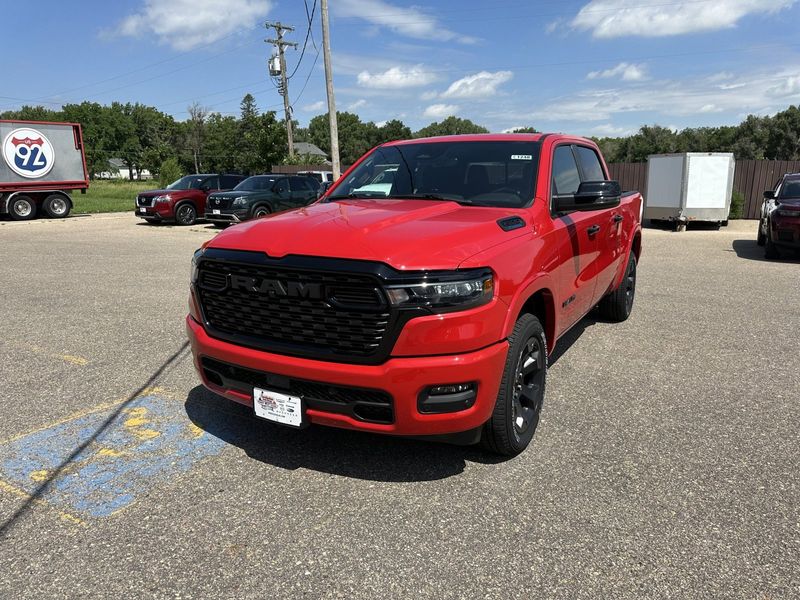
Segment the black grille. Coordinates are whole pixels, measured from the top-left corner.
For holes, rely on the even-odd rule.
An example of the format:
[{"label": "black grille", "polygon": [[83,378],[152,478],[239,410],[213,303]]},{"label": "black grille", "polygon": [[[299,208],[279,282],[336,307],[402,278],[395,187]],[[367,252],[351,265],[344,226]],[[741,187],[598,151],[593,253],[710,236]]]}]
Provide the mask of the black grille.
[{"label": "black grille", "polygon": [[213,196],[208,199],[207,208],[212,209],[226,209],[230,207],[234,198],[220,197],[215,197]]},{"label": "black grille", "polygon": [[778,230],[778,240],[784,242],[794,242],[794,230]]},{"label": "black grille", "polygon": [[148,206],[146,207],[152,206],[152,203],[154,198],[150,197],[138,196],[137,199],[137,206]]},{"label": "black grille", "polygon": [[[389,352],[386,347],[393,342],[390,334],[396,321],[385,300],[378,279],[366,274],[306,270],[219,260],[201,260],[197,288],[198,296],[209,333],[241,344],[286,354],[342,361],[367,362]],[[273,282],[269,291],[256,291],[230,285],[233,277],[259,283],[265,281]],[[276,287],[284,290],[313,289],[319,291],[310,298],[297,293],[292,296],[274,292]]]},{"label": "black grille", "polygon": [[323,411],[349,415],[360,420],[381,423],[390,423],[394,421],[392,396],[381,390],[338,385],[294,378],[243,368],[203,356],[201,360],[206,379],[226,389],[233,389],[251,396],[255,386],[301,397],[307,407]]}]

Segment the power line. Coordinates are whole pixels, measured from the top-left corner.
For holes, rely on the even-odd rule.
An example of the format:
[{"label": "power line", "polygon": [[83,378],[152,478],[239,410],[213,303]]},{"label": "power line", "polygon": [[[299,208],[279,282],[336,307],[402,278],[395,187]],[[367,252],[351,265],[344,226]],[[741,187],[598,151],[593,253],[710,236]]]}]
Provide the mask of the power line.
[{"label": "power line", "polygon": [[[290,157],[294,155],[294,149],[292,129],[291,107],[289,101],[288,81],[286,74],[285,47],[297,47],[297,43],[285,41],[283,37],[284,32],[294,32],[294,27],[284,25],[279,22],[266,22],[264,27],[276,29],[276,39],[266,39],[265,42],[275,45],[278,51],[279,69],[279,73],[281,80],[281,85],[279,91],[283,97],[288,146],[288,152]],[[273,58],[270,59],[270,76],[274,74]]]},{"label": "power line", "polygon": [[309,15],[307,1],[304,0],[305,7],[308,23],[307,31],[300,56],[297,64],[291,75],[289,75],[287,79],[291,79],[296,73],[302,63],[302,62],[309,38],[312,32],[313,19],[317,4],[317,0],[315,0]]}]

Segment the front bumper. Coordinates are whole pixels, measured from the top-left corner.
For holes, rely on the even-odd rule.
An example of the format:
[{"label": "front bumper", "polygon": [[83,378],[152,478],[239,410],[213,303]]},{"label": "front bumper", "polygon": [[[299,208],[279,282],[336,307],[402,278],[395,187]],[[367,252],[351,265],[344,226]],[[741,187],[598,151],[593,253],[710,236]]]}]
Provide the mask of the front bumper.
[{"label": "front bumper", "polygon": [[237,223],[247,219],[247,210],[242,211],[228,212],[220,212],[216,214],[212,212],[206,212],[204,216],[205,220],[215,223],[226,223],[230,224]]},{"label": "front bumper", "polygon": [[165,204],[161,203],[154,206],[146,206],[144,207],[136,206],[135,210],[135,214],[137,217],[152,221],[157,221],[170,220],[174,219],[174,212],[171,204]]},{"label": "front bumper", "polygon": [[[308,408],[306,414],[311,423],[387,434],[415,436],[442,435],[467,431],[479,427],[489,419],[494,408],[508,348],[505,340],[473,352],[452,355],[416,357],[394,357],[379,365],[358,365],[326,362],[302,358],[279,355],[235,345],[210,337],[198,322],[187,315],[186,325],[196,367],[205,387],[232,400],[249,406],[253,404],[252,393],[246,394],[239,390],[216,385],[208,379],[201,364],[204,357],[264,373],[332,385],[365,388],[382,391],[391,396],[393,405],[393,423],[368,422],[349,415]],[[469,408],[456,412],[440,414],[423,414],[418,411],[418,397],[423,390],[432,385],[456,384],[462,382],[477,382],[477,397]]]},{"label": "front bumper", "polygon": [[783,217],[773,218],[770,223],[771,227],[769,233],[771,241],[776,245],[795,248],[800,248],[800,212],[797,217]]}]

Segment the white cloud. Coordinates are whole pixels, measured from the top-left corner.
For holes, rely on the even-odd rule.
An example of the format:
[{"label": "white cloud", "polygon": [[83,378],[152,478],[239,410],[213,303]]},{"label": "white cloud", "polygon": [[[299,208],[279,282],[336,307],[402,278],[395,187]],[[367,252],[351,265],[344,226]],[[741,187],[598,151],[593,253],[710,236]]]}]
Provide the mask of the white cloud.
[{"label": "white cloud", "polygon": [[524,125],[516,125],[518,126],[509,127],[501,130],[501,133],[512,133],[516,130],[521,129],[525,127]]},{"label": "white cloud", "polygon": [[450,104],[434,104],[427,107],[423,113],[423,117],[436,118],[442,118],[455,115],[459,111],[459,106]]},{"label": "white cloud", "polygon": [[395,66],[390,68],[383,72],[377,72],[373,73],[367,70],[362,71],[358,73],[357,80],[359,85],[368,88],[398,89],[403,88],[423,86],[431,83],[436,80],[436,75],[426,70],[422,64],[409,67]]},{"label": "white cloud", "polygon": [[591,135],[599,137],[623,137],[632,134],[633,130],[615,126],[609,123],[604,124],[593,127],[590,131]]},{"label": "white cloud", "polygon": [[362,98],[355,101],[349,104],[347,107],[348,110],[356,110],[360,108],[362,108],[367,105],[367,101],[366,100]]},{"label": "white cloud", "polygon": [[256,20],[265,16],[272,7],[272,0],[144,0],[144,5],[140,11],[123,19],[116,29],[117,33],[124,36],[141,37],[147,35],[155,35],[161,43],[167,43],[177,50],[184,51],[194,48],[199,45],[215,42],[237,30],[253,26]]},{"label": "white cloud", "polygon": [[306,105],[302,106],[301,109],[306,112],[311,112],[318,111],[322,110],[326,108],[326,103],[322,99],[313,103]]},{"label": "white cloud", "polygon": [[764,70],[739,75],[729,80],[724,89],[707,78],[652,81],[623,88],[587,89],[572,95],[553,99],[532,113],[517,112],[503,116],[510,120],[588,122],[609,120],[616,115],[627,113],[655,113],[662,116],[675,116],[688,117],[705,113],[721,113],[738,114],[744,111],[766,114],[785,109],[787,105],[800,102],[800,64],[788,65],[778,72]]},{"label": "white cloud", "polygon": [[593,71],[587,74],[587,79],[603,79],[620,77],[624,81],[640,81],[646,79],[646,67],[643,65],[631,64],[626,62],[622,62],[612,68],[600,71]]},{"label": "white cloud", "polygon": [[590,30],[595,38],[614,38],[635,35],[643,37],[659,37],[722,29],[734,27],[743,17],[752,14],[774,13],[793,5],[797,0],[718,0],[706,2],[689,1],[683,2],[669,2],[645,4],[640,0],[591,0],[578,13],[571,22],[572,26],[580,30]]},{"label": "white cloud", "polygon": [[501,71],[493,72],[482,71],[475,74],[467,76],[452,83],[446,91],[441,94],[441,98],[482,98],[494,96],[498,93],[497,88],[513,78],[513,73],[510,71]]},{"label": "white cloud", "polygon": [[439,96],[438,92],[434,91],[426,91],[421,94],[421,99],[425,101],[433,100]]},{"label": "white cloud", "polygon": [[475,38],[458,34],[441,25],[437,18],[416,8],[397,7],[382,0],[339,0],[333,4],[338,15],[362,19],[373,25],[386,28],[399,34],[420,39],[443,41],[457,41],[461,43],[476,43]]}]

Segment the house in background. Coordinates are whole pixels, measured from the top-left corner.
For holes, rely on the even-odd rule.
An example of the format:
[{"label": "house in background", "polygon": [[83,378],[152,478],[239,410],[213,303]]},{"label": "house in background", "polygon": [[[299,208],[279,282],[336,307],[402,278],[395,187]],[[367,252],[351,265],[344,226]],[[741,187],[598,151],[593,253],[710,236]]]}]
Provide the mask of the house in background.
[{"label": "house in background", "polygon": [[314,144],[305,142],[294,142],[294,150],[295,154],[301,157],[306,156],[313,156],[322,158],[325,164],[331,164],[325,152]]},{"label": "house in background", "polygon": [[[131,179],[130,170],[124,161],[119,158],[112,158],[108,160],[109,170],[94,174],[97,179],[123,179],[127,180]],[[133,176],[133,180],[148,180],[153,179],[152,174],[146,169],[142,169],[140,173],[134,171]]]}]

